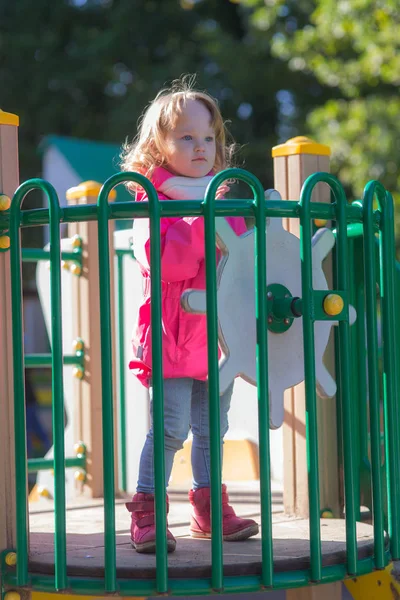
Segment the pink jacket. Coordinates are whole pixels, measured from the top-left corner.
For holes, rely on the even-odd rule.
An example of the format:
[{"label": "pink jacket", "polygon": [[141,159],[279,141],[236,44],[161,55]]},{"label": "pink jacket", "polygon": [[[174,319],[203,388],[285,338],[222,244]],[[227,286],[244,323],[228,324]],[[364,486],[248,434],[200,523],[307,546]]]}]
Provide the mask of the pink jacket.
[{"label": "pink jacket", "polygon": [[[162,336],[163,352],[163,374],[165,378],[179,378],[188,377],[205,381],[208,375],[206,316],[188,313],[181,306],[180,298],[184,290],[190,288],[205,289],[204,224],[202,217],[167,217],[161,219]],[[132,338],[133,356],[128,366],[144,385],[148,387],[152,366],[151,311],[149,253],[150,249],[149,228],[149,220],[144,218],[135,220],[133,235],[134,252],[144,279],[143,296]],[[176,198],[173,194],[169,197],[161,192],[160,188],[174,187],[175,181],[181,184],[179,195],[185,187],[182,183],[187,180],[189,186],[196,185],[196,180],[189,178],[178,178],[162,167],[155,169],[152,182],[162,200]],[[227,217],[228,222],[238,236],[247,230],[243,217]],[[144,193],[138,193],[136,201],[148,200]],[[204,196],[194,196],[198,199]]]}]

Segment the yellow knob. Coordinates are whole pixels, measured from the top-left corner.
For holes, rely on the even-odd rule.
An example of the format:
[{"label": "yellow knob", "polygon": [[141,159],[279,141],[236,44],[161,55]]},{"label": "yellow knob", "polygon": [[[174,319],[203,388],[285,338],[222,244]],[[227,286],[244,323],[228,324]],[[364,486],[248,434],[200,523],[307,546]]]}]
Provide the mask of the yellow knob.
[{"label": "yellow knob", "polygon": [[80,236],[76,235],[74,235],[71,239],[72,246],[73,248],[77,248],[81,247],[82,243],[82,240]]},{"label": "yellow knob", "polygon": [[8,591],[4,596],[4,600],[20,600],[21,596],[20,596],[19,592],[15,591]]},{"label": "yellow knob", "polygon": [[5,557],[5,561],[8,566],[15,566],[17,562],[17,554],[14,552],[8,552]]},{"label": "yellow knob", "polygon": [[82,442],[77,442],[74,446],[74,450],[76,454],[84,454],[85,450],[86,452],[86,447],[84,443]]},{"label": "yellow knob", "polygon": [[7,195],[3,194],[1,194],[0,197],[0,211],[5,211],[9,209],[11,204],[11,200],[10,199]]},{"label": "yellow knob", "polygon": [[46,487],[40,486],[39,486],[37,490],[38,494],[42,497],[47,498],[51,498],[50,492],[49,491]]},{"label": "yellow knob", "polygon": [[82,340],[81,339],[77,339],[73,341],[73,350],[76,352],[83,350],[84,345]]},{"label": "yellow knob", "polygon": [[1,236],[0,237],[0,250],[5,250],[9,248],[10,246],[10,240],[9,236],[5,235]]},{"label": "yellow knob", "polygon": [[323,304],[323,308],[326,314],[333,316],[339,315],[342,311],[344,306],[344,302],[342,297],[337,294],[328,294],[324,299]]},{"label": "yellow knob", "polygon": [[73,376],[78,379],[83,379],[84,375],[84,370],[80,367],[75,367],[73,370]]},{"label": "yellow knob", "polygon": [[76,264],[77,263],[72,263],[71,267],[70,268],[70,272],[75,275],[79,276],[81,273],[81,269],[80,265]]},{"label": "yellow knob", "polygon": [[314,222],[317,227],[325,227],[328,221],[325,219],[314,219]]},{"label": "yellow knob", "polygon": [[76,481],[84,482],[86,478],[86,474],[82,471],[77,471],[74,473],[74,477]]},{"label": "yellow knob", "polygon": [[69,270],[70,268],[70,263],[67,261],[61,261],[61,268],[65,270]]}]

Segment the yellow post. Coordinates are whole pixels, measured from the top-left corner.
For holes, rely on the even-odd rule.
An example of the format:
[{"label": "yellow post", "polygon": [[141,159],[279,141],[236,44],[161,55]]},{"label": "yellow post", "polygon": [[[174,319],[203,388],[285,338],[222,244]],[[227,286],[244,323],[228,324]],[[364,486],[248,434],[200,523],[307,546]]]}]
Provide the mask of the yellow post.
[{"label": "yellow post", "polygon": [[[16,547],[15,487],[14,452],[14,403],[12,349],[12,332],[11,328],[12,318],[10,271],[9,240],[7,232],[0,232],[0,363],[0,467],[0,552]],[[18,116],[0,111],[0,215],[10,207],[10,200],[19,184],[18,147]]]},{"label": "yellow post", "polygon": [[[68,235],[82,241],[82,273],[73,278],[72,294],[74,299],[73,311],[73,337],[83,339],[85,351],[85,373],[82,379],[76,378],[74,386],[74,422],[78,424],[75,432],[76,440],[82,440],[87,448],[87,476],[84,492],[95,498],[103,496],[103,478],[102,414],[100,324],[99,277],[97,221],[72,223],[68,227]],[[93,204],[97,202],[97,197],[102,185],[96,182],[89,181],[68,190],[66,195],[69,205]],[[116,373],[114,364],[113,369],[114,393],[114,418],[116,434],[117,413],[115,398]],[[111,252],[110,271],[111,290],[114,290],[114,267],[113,252]],[[115,456],[116,490],[118,481],[117,438],[115,434]],[[109,246],[113,249],[113,238],[114,222],[110,220],[109,231]],[[115,323],[114,296],[112,292],[111,297],[111,322]],[[113,330],[113,354],[115,357],[115,336]],[[113,190],[109,198],[114,200],[117,194]]]},{"label": "yellow post", "polygon": [[[307,460],[306,455],[305,416],[305,402],[304,383],[285,391],[285,418],[283,427],[284,461],[284,508],[286,513],[305,518],[309,517]],[[308,176],[319,171],[329,172],[330,168],[329,160],[330,152],[329,147],[315,142],[307,137],[299,136],[273,148],[272,153],[274,164],[274,186],[280,193],[283,199],[299,200],[301,188]],[[318,407],[318,427],[320,494],[321,509],[331,511],[332,516],[339,517],[339,499],[336,416],[336,398],[319,400]],[[290,600],[298,599],[327,597],[328,586],[319,586],[301,591],[291,591]],[[324,184],[320,183],[314,188],[312,201],[330,203],[330,189]],[[332,339],[325,354],[325,365],[334,377],[334,365],[333,342]],[[300,236],[299,219],[287,219],[283,226],[296,236]],[[331,257],[325,260],[324,269],[330,287],[332,283],[332,270]],[[340,598],[338,585],[331,588],[329,598]]]}]

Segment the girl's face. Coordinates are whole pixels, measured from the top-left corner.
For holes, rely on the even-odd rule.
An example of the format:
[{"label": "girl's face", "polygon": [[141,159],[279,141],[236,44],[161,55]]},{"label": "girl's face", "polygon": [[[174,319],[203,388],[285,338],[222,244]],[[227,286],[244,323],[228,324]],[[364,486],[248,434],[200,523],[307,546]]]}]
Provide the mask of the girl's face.
[{"label": "girl's face", "polygon": [[167,151],[167,168],[177,175],[191,177],[203,177],[211,171],[215,164],[216,150],[215,132],[211,124],[211,114],[201,101],[195,100],[188,100],[173,129],[167,132],[165,140]]}]

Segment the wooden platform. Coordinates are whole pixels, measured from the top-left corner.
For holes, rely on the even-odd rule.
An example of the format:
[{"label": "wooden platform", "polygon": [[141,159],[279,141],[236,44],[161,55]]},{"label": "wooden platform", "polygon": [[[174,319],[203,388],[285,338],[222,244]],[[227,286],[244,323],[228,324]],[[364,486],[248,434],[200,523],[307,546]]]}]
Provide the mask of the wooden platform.
[{"label": "wooden platform", "polygon": [[[68,507],[67,514],[68,576],[104,577],[103,504],[101,500],[82,501]],[[177,578],[211,577],[211,541],[193,539],[188,536],[190,508],[186,493],[171,493],[170,498],[169,524],[172,532],[177,539],[177,550],[168,556],[169,576]],[[274,567],[277,572],[309,568],[309,521],[290,518],[282,513],[282,495],[276,492],[273,496],[273,533]],[[30,550],[29,571],[37,573],[54,574],[54,514],[50,500],[30,506]],[[125,500],[116,500],[116,526],[117,574],[119,578],[138,578],[147,579],[155,577],[155,555],[137,554],[130,544],[130,516],[124,505]],[[224,542],[224,575],[252,575],[261,573],[261,540],[260,535],[243,542]],[[345,521],[323,518],[321,526],[323,565],[341,564],[345,562]],[[257,492],[237,490],[230,494],[231,503],[240,516],[253,518],[260,522],[259,496]],[[373,553],[373,530],[369,524],[357,523],[357,533],[360,559]]]}]

